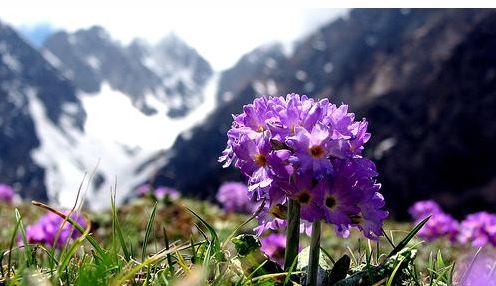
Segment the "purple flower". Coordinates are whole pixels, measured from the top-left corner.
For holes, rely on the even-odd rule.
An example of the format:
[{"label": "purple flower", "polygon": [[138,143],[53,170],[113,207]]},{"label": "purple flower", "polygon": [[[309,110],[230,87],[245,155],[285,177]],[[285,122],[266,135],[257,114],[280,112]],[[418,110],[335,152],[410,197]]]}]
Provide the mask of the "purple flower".
[{"label": "purple flower", "polygon": [[[67,220],[64,224],[64,219],[57,215],[50,212],[41,217],[35,224],[29,225],[26,229],[26,236],[29,243],[35,243],[44,244],[50,247],[55,244],[57,248],[62,248],[70,238],[75,239],[81,235]],[[86,227],[87,223],[83,216],[73,213],[70,217],[83,227]],[[68,214],[67,210],[64,214]]]},{"label": "purple flower", "polygon": [[415,203],[411,208],[410,206],[409,212],[413,219],[417,221],[423,220],[425,218],[430,215],[438,214],[439,213],[443,213],[442,209],[441,208],[435,201],[431,200],[425,200],[423,201],[419,201]]},{"label": "purple flower", "polygon": [[479,212],[467,216],[465,220],[461,223],[458,237],[458,241],[462,244],[466,244],[470,243],[475,247],[482,247],[489,243],[496,247],[496,215],[485,212]]},{"label": "purple flower", "polygon": [[251,200],[248,196],[248,187],[244,184],[240,182],[224,182],[220,187],[217,193],[216,199],[221,203],[225,211],[229,213],[236,212],[249,213],[253,213],[257,208],[257,204]]},{"label": "purple flower", "polygon": [[176,189],[168,187],[162,186],[160,186],[155,189],[154,194],[155,198],[160,201],[166,200],[169,201],[175,201],[179,199],[180,198],[180,194]]},{"label": "purple flower", "polygon": [[304,127],[297,127],[295,131],[295,136],[287,138],[287,144],[296,152],[293,156],[293,160],[298,167],[300,172],[304,172],[308,170],[313,171],[316,177],[320,179],[327,175],[332,175],[333,168],[329,156],[333,155],[330,146],[332,142],[330,139],[329,128],[321,124],[316,124],[313,128],[310,134]]},{"label": "purple flower", "polygon": [[12,187],[8,185],[4,184],[0,184],[0,202],[12,203],[14,198],[15,193]]},{"label": "purple flower", "polygon": [[487,286],[496,286],[496,274],[494,271],[494,264],[496,260],[496,252],[487,250],[477,254],[465,255],[458,259],[455,264],[455,278],[454,280],[458,282],[456,285],[463,286],[478,286],[482,285]]},{"label": "purple flower", "polygon": [[385,206],[384,197],[378,191],[380,187],[380,184],[375,184],[368,190],[364,190],[364,195],[358,204],[361,214],[352,218],[356,224],[356,225],[363,233],[365,237],[375,240],[382,235],[382,228],[384,220],[388,217],[389,213],[381,209]]},{"label": "purple flower", "polygon": [[273,180],[270,175],[270,170],[269,153],[271,150],[271,145],[266,132],[264,134],[253,139],[246,135],[241,136],[239,143],[233,145],[233,149],[238,159],[235,166],[240,169],[245,175],[249,177],[249,185],[248,190],[251,198],[258,200],[264,198],[268,198],[267,192]]},{"label": "purple flower", "polygon": [[346,236],[350,227],[357,227],[368,237],[374,239],[381,234],[381,227],[388,214],[383,208],[385,204],[383,196],[379,193],[380,185],[374,179],[377,175],[374,163],[361,157],[363,146],[371,137],[367,131],[367,120],[355,121],[354,113],[349,113],[346,105],[337,106],[324,99],[316,101],[304,95],[290,94],[285,97],[264,97],[255,99],[253,103],[245,106],[242,113],[234,116],[231,128],[228,132],[227,146],[219,160],[226,167],[233,163],[248,179],[248,193],[252,199],[265,202],[264,208],[257,217],[260,224],[255,231],[259,234],[266,229],[274,229],[285,225],[285,218],[281,210],[286,209],[288,198],[299,201],[301,208],[300,214],[305,223],[323,220],[336,226],[336,231],[340,234]]},{"label": "purple flower", "polygon": [[151,186],[147,184],[143,185],[142,185],[136,189],[136,191],[139,197],[144,197],[151,194],[151,190],[152,190]]},{"label": "purple flower", "polygon": [[337,225],[337,233],[347,237],[349,227],[352,226],[359,228],[367,238],[375,239],[382,234],[381,229],[384,221],[388,215],[387,211],[382,210],[385,204],[383,196],[379,193],[380,185],[376,183],[373,177],[377,176],[375,165],[369,160],[362,158],[357,158],[346,160],[335,160],[334,164],[336,168],[336,175],[329,183],[329,187],[323,198],[322,202],[325,212],[326,222]]},{"label": "purple flower", "polygon": [[294,188],[289,190],[288,196],[293,199],[299,202],[301,211],[301,218],[309,222],[313,222],[319,220],[324,219],[324,215],[323,208],[321,208],[321,203],[324,195],[328,187],[326,180],[317,180],[313,177],[311,171],[294,177]]},{"label": "purple flower", "polygon": [[276,233],[272,233],[265,237],[260,240],[261,244],[261,251],[265,253],[271,260],[277,263],[282,266],[284,262],[284,257],[286,246],[286,235]]},{"label": "purple flower", "polygon": [[422,227],[418,233],[418,236],[427,241],[431,241],[441,237],[446,237],[452,242],[456,241],[458,233],[459,227],[459,223],[454,218],[449,215],[442,213],[437,213],[432,215],[425,225]]}]

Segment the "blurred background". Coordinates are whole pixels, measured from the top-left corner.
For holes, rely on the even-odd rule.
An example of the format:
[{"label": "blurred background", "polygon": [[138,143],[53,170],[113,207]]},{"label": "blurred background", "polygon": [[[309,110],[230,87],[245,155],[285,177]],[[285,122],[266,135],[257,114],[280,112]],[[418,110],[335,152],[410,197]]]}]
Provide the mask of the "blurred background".
[{"label": "blurred background", "polygon": [[99,209],[109,205],[109,190],[117,181],[118,201],[122,202],[136,197],[135,189],[145,182],[177,188],[185,194],[212,200],[220,184],[227,180],[244,180],[235,168],[222,169],[217,160],[226,143],[226,132],[232,120],[231,114],[240,113],[244,105],[261,95],[283,95],[293,92],[349,105],[358,118],[367,117],[372,138],[365,152],[377,165],[388,209],[399,219],[405,218],[407,209],[415,200],[431,198],[437,200],[447,211],[459,216],[478,210],[496,208],[496,9],[284,9],[280,11],[249,8],[210,10],[154,6],[146,1],[114,7],[108,3],[86,2],[56,9],[45,1],[28,8],[21,0],[2,7],[0,14],[0,182],[11,184],[22,198],[48,201],[66,206],[71,206],[84,178],[88,207]]}]

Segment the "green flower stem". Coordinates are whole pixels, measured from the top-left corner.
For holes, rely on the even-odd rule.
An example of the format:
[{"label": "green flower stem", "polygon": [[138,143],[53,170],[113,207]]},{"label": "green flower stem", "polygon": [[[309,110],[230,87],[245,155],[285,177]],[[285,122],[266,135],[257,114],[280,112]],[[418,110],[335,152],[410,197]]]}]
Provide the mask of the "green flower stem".
[{"label": "green flower stem", "polygon": [[312,228],[309,257],[307,273],[306,286],[316,286],[317,282],[319,266],[320,250],[321,228],[321,221],[319,220],[312,223]]},{"label": "green flower stem", "polygon": [[287,272],[290,269],[298,255],[300,226],[300,203],[292,199],[289,199],[288,206],[288,213],[287,217],[288,221],[287,229],[286,248],[285,255],[284,268]]}]

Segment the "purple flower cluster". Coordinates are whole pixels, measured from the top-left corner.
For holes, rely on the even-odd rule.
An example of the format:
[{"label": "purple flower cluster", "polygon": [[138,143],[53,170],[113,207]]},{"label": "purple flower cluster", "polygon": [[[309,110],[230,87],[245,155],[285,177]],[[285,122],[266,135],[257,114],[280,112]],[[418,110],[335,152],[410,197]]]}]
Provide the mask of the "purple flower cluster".
[{"label": "purple flower cluster", "polygon": [[137,192],[139,197],[144,197],[149,196],[159,201],[165,201],[170,202],[175,201],[179,199],[181,195],[180,194],[176,189],[168,187],[162,186],[160,186],[155,189],[152,188],[152,186],[146,184],[137,188]]},{"label": "purple flower cluster", "polygon": [[427,241],[431,241],[441,237],[447,237],[451,242],[455,242],[458,234],[459,224],[453,217],[443,212],[442,208],[433,200],[417,201],[409,210],[409,212],[413,219],[418,223],[430,215],[431,217],[418,233],[418,236]]},{"label": "purple flower cluster", "polygon": [[418,233],[419,237],[429,241],[442,237],[446,237],[452,242],[458,241],[461,244],[470,244],[476,247],[482,247],[489,244],[496,247],[496,214],[492,214],[487,212],[480,212],[469,215],[460,223],[448,214],[444,213],[440,206],[435,202],[431,200],[421,201],[414,204],[409,210],[410,214],[418,223],[426,217],[431,215],[430,219]]},{"label": "purple flower cluster", "polygon": [[[44,244],[50,247],[55,244],[57,248],[62,248],[70,238],[75,239],[82,235],[68,222],[64,223],[64,219],[57,215],[50,212],[41,217],[35,224],[29,225],[26,229],[26,235],[28,243],[35,243]],[[74,213],[71,214],[71,218],[84,228],[87,224],[83,216]],[[68,212],[64,212],[64,214],[68,214]]]},{"label": "purple flower cluster", "polygon": [[176,189],[168,187],[160,186],[156,188],[154,194],[157,200],[163,201],[161,200],[175,201],[179,199],[181,195],[180,194]]},{"label": "purple flower cluster", "polygon": [[496,274],[494,270],[494,266],[496,259],[496,252],[487,250],[479,253],[472,253],[460,256],[455,263],[455,270],[454,279],[457,283],[454,285],[465,286],[496,286]]},{"label": "purple flower cluster", "polygon": [[485,212],[479,212],[467,216],[465,220],[461,223],[460,228],[460,232],[458,238],[459,242],[463,244],[471,243],[474,247],[482,247],[488,244],[490,244],[496,247],[496,215]]},{"label": "purple flower cluster", "polygon": [[252,213],[257,210],[258,204],[252,201],[248,196],[248,187],[244,184],[240,182],[225,182],[220,186],[216,196],[217,201],[221,203],[225,211],[229,213],[237,212],[246,213]]},{"label": "purple flower cluster", "polygon": [[12,187],[8,185],[4,184],[0,184],[0,202],[4,202],[9,203],[9,204],[13,202],[15,193]]},{"label": "purple flower cluster", "polygon": [[419,201],[410,207],[409,212],[411,216],[414,220],[416,220],[420,221],[427,217],[427,216],[436,214],[443,213],[442,209],[441,208],[435,201],[431,200],[426,200],[422,201]]},{"label": "purple flower cluster", "polygon": [[350,227],[357,227],[369,238],[376,239],[381,233],[382,223],[389,213],[381,209],[384,207],[384,197],[379,193],[380,185],[373,179],[378,175],[374,164],[369,160],[362,157],[363,146],[370,138],[365,120],[355,122],[354,113],[349,113],[346,105],[337,106],[324,99],[316,101],[303,95],[290,94],[285,97],[263,97],[255,99],[253,103],[244,106],[243,113],[235,116],[232,126],[228,133],[227,147],[219,159],[226,167],[233,163],[248,179],[248,193],[251,198],[265,202],[265,208],[258,217],[260,224],[259,231],[268,228],[273,229],[284,225],[285,211],[288,199],[293,199],[299,202],[301,207],[301,218],[309,222],[322,220],[335,225],[339,234],[346,235]]},{"label": "purple flower cluster", "polygon": [[276,233],[272,233],[265,237],[260,240],[261,246],[260,250],[266,254],[271,260],[277,263],[282,266],[284,262],[284,257],[286,246],[286,236],[282,234]]}]

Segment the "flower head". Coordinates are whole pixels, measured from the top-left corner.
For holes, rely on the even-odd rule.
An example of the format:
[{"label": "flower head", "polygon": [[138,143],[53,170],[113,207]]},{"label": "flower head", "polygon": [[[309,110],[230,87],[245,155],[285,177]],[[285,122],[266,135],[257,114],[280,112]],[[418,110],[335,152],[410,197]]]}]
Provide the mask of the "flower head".
[{"label": "flower head", "polygon": [[12,203],[13,202],[15,193],[12,187],[8,185],[4,184],[0,184],[0,202]]},{"label": "flower head", "polygon": [[162,186],[160,186],[155,189],[154,194],[155,198],[160,201],[166,200],[169,201],[175,201],[179,199],[181,195],[180,194],[176,189],[168,187]]},{"label": "flower head", "polygon": [[478,286],[482,285],[487,286],[496,286],[496,275],[494,272],[494,264],[496,260],[496,252],[487,250],[476,253],[471,253],[467,255],[463,255],[458,258],[455,264],[454,280],[457,282],[456,285],[465,286]]},{"label": "flower head", "polygon": [[485,212],[479,212],[467,216],[465,220],[461,223],[460,227],[460,231],[458,237],[458,241],[462,244],[466,244],[470,243],[475,247],[482,247],[488,244],[491,244],[496,247],[496,215]]},{"label": "flower head", "polygon": [[322,220],[335,225],[339,234],[346,235],[350,227],[357,227],[362,230],[365,236],[375,239],[381,234],[379,230],[388,213],[382,209],[384,205],[384,199],[379,192],[380,185],[374,179],[377,175],[374,164],[361,156],[363,145],[371,138],[367,130],[367,120],[355,121],[354,113],[349,113],[346,105],[337,106],[324,99],[316,101],[304,95],[290,94],[285,97],[263,97],[255,99],[253,103],[245,106],[241,114],[233,116],[233,123],[228,133],[227,146],[219,160],[227,167],[233,163],[248,179],[248,192],[252,199],[265,202],[264,208],[258,217],[260,225],[257,229],[257,233],[268,228],[272,229],[285,225],[285,218],[280,214],[281,210],[287,208],[288,199],[298,200],[301,207],[301,218],[307,222]]},{"label": "flower head", "polygon": [[456,241],[459,229],[459,223],[454,218],[447,214],[443,213],[435,213],[419,231],[417,235],[427,241],[431,241],[438,238],[442,237],[446,237],[452,242]]},{"label": "flower head", "polygon": [[410,207],[409,212],[413,219],[416,220],[421,220],[425,218],[430,215],[438,214],[443,212],[441,208],[435,201],[431,200],[426,200],[422,201],[419,201]]},{"label": "flower head", "polygon": [[[50,247],[54,245],[58,248],[62,248],[70,238],[75,239],[81,235],[71,224],[56,214],[50,212],[41,217],[35,224],[29,225],[26,229],[26,237],[29,243],[35,243],[44,244]],[[86,227],[87,223],[83,216],[73,213],[70,217],[83,227]],[[68,214],[67,210],[64,214]]]},{"label": "flower head", "polygon": [[221,203],[225,211],[229,213],[235,212],[248,213],[253,213],[257,208],[257,204],[251,200],[248,196],[248,187],[244,184],[240,182],[225,182],[220,186],[216,196],[217,201]]},{"label": "flower head", "polygon": [[146,184],[144,184],[137,188],[136,191],[139,197],[144,197],[151,194],[152,190],[152,187],[150,185]]}]

